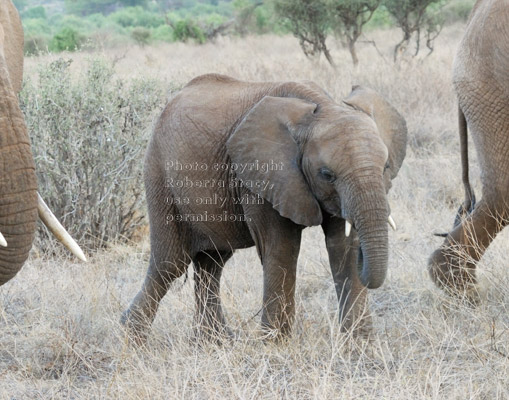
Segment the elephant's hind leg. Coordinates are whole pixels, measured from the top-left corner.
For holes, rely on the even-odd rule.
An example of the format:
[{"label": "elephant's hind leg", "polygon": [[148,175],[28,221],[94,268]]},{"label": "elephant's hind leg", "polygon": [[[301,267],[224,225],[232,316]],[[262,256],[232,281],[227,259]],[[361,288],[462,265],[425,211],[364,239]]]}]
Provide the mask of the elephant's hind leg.
[{"label": "elephant's hind leg", "polygon": [[186,272],[191,260],[189,240],[183,239],[190,235],[185,235],[185,225],[174,221],[168,221],[167,215],[175,215],[174,207],[168,207],[168,209],[157,212],[149,212],[150,220],[151,252],[149,266],[142,288],[134,298],[129,308],[122,314],[121,323],[126,326],[136,341],[140,342],[144,341],[148,329],[153,321],[160,302],[167,292],[172,282]]},{"label": "elephant's hind leg", "polygon": [[468,217],[449,234],[440,248],[433,253],[429,262],[429,271],[432,279],[436,285],[449,291],[454,294],[465,295],[475,303],[477,297],[474,285],[476,285],[475,266],[493,239],[508,223],[506,211],[489,205],[483,200],[477,204],[472,214]]},{"label": "elephant's hind leg", "polygon": [[200,252],[192,259],[195,267],[195,288],[197,332],[200,337],[206,339],[220,342],[222,338],[234,336],[227,327],[221,306],[220,295],[220,281],[223,267],[227,260],[232,256],[233,252],[224,252],[213,251],[209,252]]}]

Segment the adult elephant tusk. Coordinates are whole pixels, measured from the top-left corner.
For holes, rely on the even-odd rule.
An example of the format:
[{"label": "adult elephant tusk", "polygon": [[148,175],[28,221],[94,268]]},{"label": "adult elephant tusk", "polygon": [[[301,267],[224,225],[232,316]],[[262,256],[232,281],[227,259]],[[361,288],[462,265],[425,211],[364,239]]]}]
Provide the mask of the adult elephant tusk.
[{"label": "adult elephant tusk", "polygon": [[7,247],[7,242],[1,232],[0,233],[0,246]]},{"label": "adult elephant tusk", "polygon": [[59,241],[60,241],[77,257],[82,261],[86,262],[87,260],[83,252],[79,246],[69,234],[63,227],[48,207],[38,192],[38,208],[39,216],[42,221]]},{"label": "adult elephant tusk", "polygon": [[350,222],[347,220],[345,220],[345,236],[348,237],[350,236],[352,226]]},{"label": "adult elephant tusk", "polygon": [[389,225],[391,226],[393,230],[396,230],[397,228],[396,224],[393,218],[389,214],[388,221]]}]

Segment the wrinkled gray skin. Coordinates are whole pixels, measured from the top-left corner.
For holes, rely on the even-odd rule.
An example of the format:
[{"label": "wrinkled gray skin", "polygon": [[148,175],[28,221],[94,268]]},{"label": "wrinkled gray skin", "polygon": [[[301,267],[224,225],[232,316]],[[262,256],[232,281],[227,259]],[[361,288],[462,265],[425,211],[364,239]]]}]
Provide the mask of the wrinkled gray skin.
[{"label": "wrinkled gray skin", "polygon": [[[365,328],[369,319],[366,307],[366,288],[377,288],[384,282],[388,261],[388,204],[386,194],[403,161],[406,145],[406,123],[392,106],[374,91],[357,86],[343,103],[336,103],[314,83],[255,83],[238,81],[222,75],[204,75],[193,80],[174,97],[160,116],[146,155],[145,166],[145,181],[150,223],[151,257],[145,282],[121,320],[142,341],[171,282],[185,273],[190,262],[194,263],[198,331],[208,338],[229,335],[219,298],[220,279],[223,266],[235,250],[255,245],[263,265],[264,281],[262,327],[278,337],[289,333],[295,306],[296,269],[302,231],[306,226],[321,225],[325,234],[330,263],[340,305],[340,318],[343,328]],[[174,188],[178,181],[201,182],[202,187]],[[354,228],[350,237],[345,238],[345,219],[351,220]],[[211,221],[212,216],[225,216],[224,212],[232,217],[226,221]],[[196,204],[215,195],[215,204]],[[232,163],[241,166],[252,163],[251,168],[233,170]],[[195,166],[182,172],[177,162]],[[174,222],[179,215],[188,221]],[[279,166],[267,171],[262,166]],[[243,204],[235,204],[235,199],[243,199]],[[182,204],[187,196],[191,204]]]},{"label": "wrinkled gray skin", "polygon": [[11,1],[1,0],[0,5],[0,231],[8,242],[8,247],[0,247],[0,286],[14,277],[21,268],[28,256],[35,233],[37,218],[37,184],[35,168],[26,127],[18,102],[17,95],[21,88],[23,69],[23,30],[17,11]]},{"label": "wrinkled gray skin", "polygon": [[482,197],[473,210],[446,238],[442,246],[432,254],[429,264],[430,274],[435,283],[453,294],[466,295],[473,301],[477,301],[475,287],[476,280],[475,271],[476,264],[494,238],[508,223],[509,207],[509,0],[481,0],[476,3],[471,13],[465,34],[459,46],[454,65],[453,80],[459,103],[459,118],[460,136],[462,140],[463,179],[465,188],[465,202],[461,209],[468,210],[472,204],[473,195],[468,180],[468,162],[466,142],[467,128],[471,133],[477,151],[482,173]]}]

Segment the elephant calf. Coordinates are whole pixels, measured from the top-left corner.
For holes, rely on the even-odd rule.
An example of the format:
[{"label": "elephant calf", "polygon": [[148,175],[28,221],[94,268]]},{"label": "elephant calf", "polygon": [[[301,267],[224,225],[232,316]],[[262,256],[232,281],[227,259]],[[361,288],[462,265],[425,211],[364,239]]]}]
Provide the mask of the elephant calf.
[{"label": "elephant calf", "polygon": [[382,97],[373,90],[357,86],[343,102],[337,103],[318,86],[310,82],[242,82],[226,76],[210,74],[195,78],[171,100],[159,118],[146,154],[144,173],[150,223],[151,254],[148,271],[142,287],[121,319],[139,339],[143,339],[147,327],[153,321],[159,303],[174,280],[186,272],[191,261],[195,267],[195,287],[198,330],[205,336],[229,335],[219,297],[222,268],[235,249],[256,246],[263,267],[264,285],[262,327],[276,336],[289,334],[295,307],[296,268],[302,229],[320,224],[325,234],[331,269],[339,301],[340,319],[343,329],[362,328],[369,319],[366,307],[366,288],[377,288],[384,282],[388,263],[388,221],[392,221],[386,194],[404,159],[407,139],[406,123],[400,114]]}]

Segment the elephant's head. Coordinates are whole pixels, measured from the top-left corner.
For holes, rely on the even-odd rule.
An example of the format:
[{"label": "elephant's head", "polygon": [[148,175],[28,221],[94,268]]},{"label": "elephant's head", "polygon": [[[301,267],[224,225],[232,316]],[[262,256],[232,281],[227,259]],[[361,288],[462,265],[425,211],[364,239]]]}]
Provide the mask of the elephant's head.
[{"label": "elephant's head", "polygon": [[48,226],[52,232],[78,255],[81,259],[85,259],[81,250],[45,206],[37,192],[35,168],[26,127],[18,102],[17,95],[21,87],[23,63],[23,34],[21,22],[14,6],[10,0],[0,2],[0,285],[8,281],[18,272],[28,256],[34,236],[39,212],[41,218]]},{"label": "elephant's head", "polygon": [[236,170],[238,178],[249,183],[249,187],[260,196],[269,201],[280,214],[298,224],[307,226],[318,225],[322,222],[322,212],[345,219],[347,233],[353,224],[359,236],[363,263],[360,277],[363,284],[370,288],[377,288],[384,282],[388,261],[388,222],[390,215],[386,194],[403,161],[406,149],[406,124],[403,118],[384,98],[374,91],[366,88],[355,87],[341,106],[322,95],[315,102],[309,95],[306,100],[293,97],[265,97],[254,106],[240,123],[227,143],[228,152],[233,162],[272,166],[272,168],[248,168]]}]

